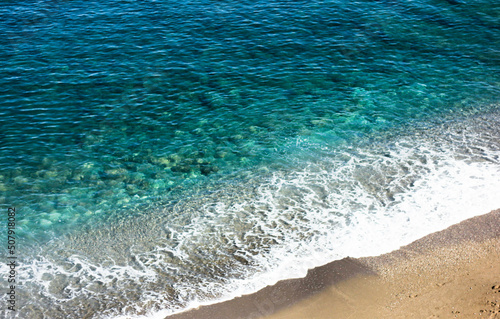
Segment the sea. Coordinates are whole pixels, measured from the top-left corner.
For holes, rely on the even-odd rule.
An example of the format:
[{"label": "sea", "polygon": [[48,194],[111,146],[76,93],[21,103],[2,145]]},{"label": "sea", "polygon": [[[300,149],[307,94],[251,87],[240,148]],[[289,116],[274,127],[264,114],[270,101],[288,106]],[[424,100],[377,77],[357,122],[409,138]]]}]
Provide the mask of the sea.
[{"label": "sea", "polygon": [[341,258],[380,255],[433,232],[500,207],[500,2],[488,0],[314,0],[304,1],[266,0],[90,0],[5,0],[0,5],[0,288],[0,316],[6,318],[61,319],[157,318],[254,292],[281,279],[303,277],[307,270]]}]

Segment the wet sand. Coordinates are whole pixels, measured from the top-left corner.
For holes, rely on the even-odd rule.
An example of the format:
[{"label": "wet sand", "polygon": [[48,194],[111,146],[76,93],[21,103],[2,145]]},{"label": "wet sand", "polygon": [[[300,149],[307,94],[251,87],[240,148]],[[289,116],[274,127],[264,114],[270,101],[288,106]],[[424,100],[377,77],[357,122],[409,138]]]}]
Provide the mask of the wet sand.
[{"label": "wet sand", "polygon": [[253,318],[274,319],[373,318],[479,318],[500,319],[500,209],[487,214],[470,219],[439,232],[433,233],[395,251],[381,256],[355,259],[347,258],[310,270],[305,278],[286,280],[265,288],[258,292],[214,305],[206,306],[166,318],[173,319],[248,319]]}]

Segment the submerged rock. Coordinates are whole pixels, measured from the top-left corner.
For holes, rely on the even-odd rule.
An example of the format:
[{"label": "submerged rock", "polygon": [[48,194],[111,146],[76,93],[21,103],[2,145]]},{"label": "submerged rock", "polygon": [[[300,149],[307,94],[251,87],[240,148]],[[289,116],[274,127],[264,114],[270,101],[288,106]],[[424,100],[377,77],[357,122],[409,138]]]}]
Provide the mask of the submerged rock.
[{"label": "submerged rock", "polygon": [[177,154],[171,154],[173,155],[169,155],[168,157],[171,161],[176,162],[182,161],[181,160],[181,156],[180,156]]},{"label": "submerged rock", "polygon": [[167,167],[171,167],[172,165],[172,160],[167,157],[160,157],[156,159],[155,158],[155,162],[159,164]]},{"label": "submerged rock", "polygon": [[20,176],[16,176],[13,180],[16,185],[18,186],[23,185],[27,183],[28,183],[28,179],[26,177]]},{"label": "submerged rock", "polygon": [[213,165],[203,165],[201,166],[200,167],[200,172],[204,175],[208,175],[212,173],[218,172],[219,170],[219,168],[217,166]]},{"label": "submerged rock", "polygon": [[183,165],[178,165],[171,167],[171,171],[174,172],[188,173],[192,170],[190,166],[185,164]]},{"label": "submerged rock", "polygon": [[228,154],[228,152],[224,151],[220,151],[216,153],[215,156],[217,158],[225,158]]}]

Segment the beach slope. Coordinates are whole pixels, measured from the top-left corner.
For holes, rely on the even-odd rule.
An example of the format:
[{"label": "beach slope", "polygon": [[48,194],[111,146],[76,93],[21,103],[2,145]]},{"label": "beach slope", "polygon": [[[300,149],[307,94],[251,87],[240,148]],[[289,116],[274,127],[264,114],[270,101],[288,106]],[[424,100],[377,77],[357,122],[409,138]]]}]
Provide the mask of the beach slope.
[{"label": "beach slope", "polygon": [[500,209],[487,214],[475,217],[464,221],[439,232],[433,233],[395,251],[380,256],[355,259],[347,258],[310,270],[306,277],[281,281],[258,292],[221,303],[202,307],[169,317],[169,319],[249,318],[282,319],[367,318],[500,318]]}]

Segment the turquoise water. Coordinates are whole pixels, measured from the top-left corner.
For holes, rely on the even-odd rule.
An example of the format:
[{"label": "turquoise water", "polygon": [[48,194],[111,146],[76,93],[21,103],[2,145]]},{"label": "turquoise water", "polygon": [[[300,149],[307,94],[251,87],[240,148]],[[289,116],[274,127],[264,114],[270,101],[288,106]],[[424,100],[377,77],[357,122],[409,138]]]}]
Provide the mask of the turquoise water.
[{"label": "turquoise water", "polygon": [[[189,1],[112,1],[102,2],[22,1],[4,3],[0,8],[0,74],[0,204],[3,210],[16,206],[21,280],[18,318],[101,318],[121,315],[170,313],[200,302],[207,303],[271,283],[279,271],[286,277],[300,275],[309,267],[349,255],[384,252],[366,243],[388,229],[409,229],[395,234],[391,241],[396,246],[432,230],[411,228],[428,222],[438,229],[480,212],[448,213],[465,194],[482,195],[483,210],[497,208],[499,158],[500,6],[490,1],[474,1],[464,4],[447,1],[423,1],[403,3],[388,1],[239,2]],[[302,267],[280,269],[292,259]],[[362,227],[369,220],[378,227]],[[343,238],[357,245],[341,245]]]}]

